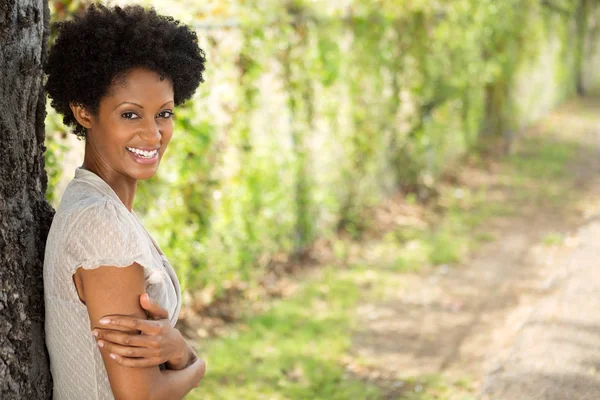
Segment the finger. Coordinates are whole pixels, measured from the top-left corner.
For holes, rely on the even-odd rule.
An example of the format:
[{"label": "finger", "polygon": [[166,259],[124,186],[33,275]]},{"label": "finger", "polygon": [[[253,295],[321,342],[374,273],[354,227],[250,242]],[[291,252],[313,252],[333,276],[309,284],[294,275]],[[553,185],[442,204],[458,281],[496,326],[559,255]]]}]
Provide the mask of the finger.
[{"label": "finger", "polygon": [[110,356],[114,361],[123,366],[135,368],[158,366],[163,363],[161,360],[152,358],[134,358],[124,357],[117,354],[111,353]]},{"label": "finger", "polygon": [[98,334],[94,337],[98,340],[102,339],[106,342],[110,342],[126,346],[154,348],[160,347],[157,340],[158,336],[153,336],[141,334],[135,334],[98,328],[93,330]]},{"label": "finger", "polygon": [[142,347],[132,347],[124,346],[102,340],[99,340],[97,344],[99,348],[103,349],[108,352],[119,355],[123,357],[132,358],[140,358],[151,359],[160,357],[160,349],[155,349],[157,348],[150,349]]},{"label": "finger", "polygon": [[201,359],[198,358],[194,363],[199,363],[200,365],[201,371],[200,369],[199,379],[194,386],[194,387],[198,387],[203,379],[205,375],[206,371],[206,364],[205,360]]},{"label": "finger", "polygon": [[202,359],[200,360],[202,364],[201,375],[201,379],[203,379],[205,375],[206,371],[206,364],[205,360]]},{"label": "finger", "polygon": [[140,296],[140,303],[142,307],[148,312],[149,318],[156,319],[168,319],[169,317],[168,310],[162,307],[158,304],[152,301],[147,293]]},{"label": "finger", "polygon": [[98,330],[102,329],[106,331],[124,332],[132,334],[142,334],[142,333],[139,329],[134,331],[132,331],[132,329],[125,326],[121,326],[113,325],[110,328],[106,327],[110,324],[101,324],[103,325],[98,325],[93,327],[94,330]]},{"label": "finger", "polygon": [[120,315],[110,315],[102,318],[99,322],[102,325],[99,327],[120,330],[132,329],[139,330],[147,334],[157,334],[161,332],[162,326],[160,322],[150,320],[142,319],[136,317]]}]

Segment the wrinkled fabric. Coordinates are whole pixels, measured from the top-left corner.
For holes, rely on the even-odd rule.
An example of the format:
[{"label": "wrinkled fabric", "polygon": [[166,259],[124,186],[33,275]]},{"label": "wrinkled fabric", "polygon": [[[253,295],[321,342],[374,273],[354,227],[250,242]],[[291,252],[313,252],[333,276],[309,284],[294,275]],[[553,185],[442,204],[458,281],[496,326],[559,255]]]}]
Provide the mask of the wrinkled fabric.
[{"label": "wrinkled fabric", "polygon": [[135,262],[143,266],[147,292],[152,300],[168,310],[170,322],[173,327],[177,321],[181,306],[181,294],[179,282],[175,272],[158,245],[145,229],[135,213],[128,210],[111,187],[101,178],[91,171],[78,167],[73,180],[67,186],[53,220],[46,243],[43,271],[45,311],[45,339],[50,358],[50,367],[54,385],[53,390],[53,400],[110,400],[114,399],[103,360],[91,331],[92,327],[86,305],[79,298],[73,278],[77,268],[93,269],[103,266],[127,267]]}]

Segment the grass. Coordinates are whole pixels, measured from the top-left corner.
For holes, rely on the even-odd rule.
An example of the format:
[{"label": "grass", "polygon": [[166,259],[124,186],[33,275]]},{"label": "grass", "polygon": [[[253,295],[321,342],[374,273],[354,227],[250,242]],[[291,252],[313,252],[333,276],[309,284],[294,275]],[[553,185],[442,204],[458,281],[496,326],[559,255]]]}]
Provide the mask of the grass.
[{"label": "grass", "polygon": [[225,337],[201,343],[208,367],[208,374],[200,387],[188,395],[185,399],[261,399],[340,399],[380,399],[381,393],[375,386],[355,380],[348,376],[343,365],[343,358],[350,346],[350,332],[353,325],[351,312],[359,299],[360,291],[359,287],[365,273],[364,269],[341,270],[328,266],[311,279],[301,284],[302,288],[292,297],[275,302],[269,310],[261,315],[251,317]]},{"label": "grass", "polygon": [[558,233],[554,232],[546,235],[543,240],[543,243],[548,246],[558,245],[562,243],[564,238],[563,234]]},{"label": "grass", "polygon": [[523,151],[507,159],[511,172],[511,186],[515,188],[517,201],[527,201],[542,204],[547,204],[558,207],[564,205],[567,201],[572,200],[572,193],[566,182],[569,177],[565,166],[581,148],[581,143],[565,140],[543,140],[539,138],[523,139]]},{"label": "grass", "polygon": [[[528,139],[522,141],[520,152],[501,161],[499,181],[510,198],[502,200],[492,200],[490,188],[442,187],[439,204],[444,204],[444,211],[434,226],[422,228],[403,228],[387,233],[380,242],[374,245],[375,263],[350,265],[346,268],[324,267],[312,277],[299,283],[299,290],[290,297],[273,302],[267,311],[259,315],[251,316],[232,328],[226,336],[201,342],[201,353],[207,360],[208,372],[201,386],[189,394],[185,399],[262,400],[354,400],[384,399],[384,394],[375,386],[350,376],[344,366],[344,357],[351,346],[351,333],[356,323],[353,310],[365,295],[376,296],[395,284],[390,274],[416,271],[426,265],[454,264],[461,261],[477,246],[494,240],[495,236],[484,228],[490,218],[517,215],[524,204],[539,206],[543,204],[560,205],[572,197],[566,181],[565,165],[576,155],[577,144],[560,141]],[[468,378],[452,380],[440,375],[406,379],[400,400],[472,400],[472,385]],[[333,251],[338,260],[348,260],[349,248],[345,240],[334,241]],[[559,234],[549,233],[543,242],[550,245],[563,239]],[[370,281],[370,290],[363,289],[365,281]]]},{"label": "grass", "polygon": [[[508,197],[501,201],[492,199],[491,188],[485,187],[474,188],[450,186],[441,188],[439,203],[445,205],[445,211],[435,226],[419,230],[402,228],[395,235],[397,246],[398,258],[396,270],[400,272],[418,270],[420,266],[431,265],[454,264],[461,261],[471,251],[483,243],[493,241],[494,234],[479,230],[492,218],[518,215],[522,207],[527,205],[537,207],[550,206],[559,207],[572,200],[575,193],[569,186],[569,176],[566,166],[577,153],[581,145],[571,141],[535,138],[528,138],[521,141],[521,151],[502,160],[499,173],[500,183]],[[544,243],[549,244],[559,243],[561,239],[554,234],[549,234]]]},{"label": "grass", "polygon": [[472,393],[474,389],[472,381],[468,378],[449,379],[438,374],[417,378],[408,379],[405,384],[406,388],[403,393],[401,399],[405,400],[476,400]]}]

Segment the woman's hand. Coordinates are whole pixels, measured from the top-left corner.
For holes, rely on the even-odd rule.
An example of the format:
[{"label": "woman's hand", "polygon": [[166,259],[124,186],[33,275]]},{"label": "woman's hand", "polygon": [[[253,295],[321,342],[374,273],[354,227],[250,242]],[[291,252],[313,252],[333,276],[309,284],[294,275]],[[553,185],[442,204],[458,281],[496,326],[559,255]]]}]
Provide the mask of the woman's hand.
[{"label": "woman's hand", "polygon": [[[140,298],[141,306],[147,311],[149,319],[141,319],[134,317],[122,315],[106,315],[100,321],[103,327],[94,328],[93,332],[96,337],[98,345],[108,350],[115,361],[121,365],[129,367],[142,367],[157,366],[166,362],[167,369],[181,369],[186,367],[188,359],[188,348],[184,338],[179,331],[171,326],[168,317],[168,311],[158,305],[151,302],[147,294],[142,294]],[[124,329],[131,330],[132,328],[142,332],[138,333],[123,332]],[[105,324],[103,320],[109,320]]]}]

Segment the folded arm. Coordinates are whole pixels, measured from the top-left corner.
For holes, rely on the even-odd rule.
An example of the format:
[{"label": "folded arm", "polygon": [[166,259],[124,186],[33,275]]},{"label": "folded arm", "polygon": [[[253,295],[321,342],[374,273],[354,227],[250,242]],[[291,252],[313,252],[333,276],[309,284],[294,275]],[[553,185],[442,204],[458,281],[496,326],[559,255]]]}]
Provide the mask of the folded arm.
[{"label": "folded arm", "polygon": [[[189,357],[186,364],[176,365],[180,369],[166,370],[160,370],[158,366],[138,368],[125,367],[110,358],[108,350],[99,349],[104,362],[114,397],[119,400],[142,399],[158,400],[163,399],[182,399],[189,391],[198,386],[204,374],[205,368],[204,362],[198,358],[190,345],[186,342]],[[84,299],[90,319],[91,329],[97,327],[102,328],[99,319],[108,314],[117,314],[128,315],[139,318],[147,318],[139,302],[139,296],[145,292],[144,272],[143,267],[136,263],[126,267],[104,266],[93,269],[79,268],[76,272],[81,280],[84,294]],[[139,333],[139,331],[123,328],[126,331]]]}]

